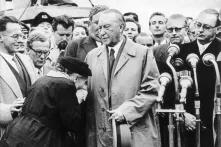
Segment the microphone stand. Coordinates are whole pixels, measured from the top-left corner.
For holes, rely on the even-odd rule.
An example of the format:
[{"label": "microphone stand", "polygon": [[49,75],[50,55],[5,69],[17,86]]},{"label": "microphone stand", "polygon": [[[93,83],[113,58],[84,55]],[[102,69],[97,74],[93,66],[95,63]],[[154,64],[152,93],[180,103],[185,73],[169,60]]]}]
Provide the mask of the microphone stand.
[{"label": "microphone stand", "polygon": [[[177,74],[175,69],[170,62],[172,58],[172,56],[168,56],[168,57],[166,61],[167,64],[171,70],[173,75],[175,90],[175,98],[176,104],[179,100],[179,96],[178,85],[178,79]],[[168,127],[169,133],[169,144],[170,146],[168,147],[174,147],[174,138],[173,133],[174,131],[173,118],[171,113],[169,113],[169,123]],[[180,141],[179,138],[180,138],[179,125],[179,113],[176,113],[177,119],[176,118],[177,134],[178,140],[179,142]],[[180,143],[178,142],[178,145],[180,145]],[[177,146],[179,147],[181,146],[179,146]]]},{"label": "microphone stand", "polygon": [[209,53],[208,53],[203,56],[203,61],[205,65],[210,66],[212,62],[213,67],[214,65],[216,76],[216,84],[215,91],[216,89],[215,102],[215,118],[216,118],[214,123],[215,123],[217,127],[215,129],[217,130],[215,130],[217,135],[215,145],[216,147],[220,147],[221,145],[221,107],[220,109],[221,103],[221,97],[220,76],[219,68],[217,62],[215,60],[215,56],[213,54]]},{"label": "microphone stand", "polygon": [[193,70],[194,75],[195,89],[195,94],[194,92],[195,98],[194,105],[195,109],[196,119],[196,147],[200,147],[200,128],[201,124],[200,115],[200,101],[199,94],[198,83],[197,78],[196,67],[194,67]]},{"label": "microphone stand", "polygon": [[[220,147],[221,145],[221,94],[220,79],[220,75],[219,68],[221,71],[221,64],[219,64],[220,65],[218,70],[216,69],[217,82],[216,89],[216,105],[215,114],[216,114],[215,118],[217,118],[215,123],[216,123],[217,127],[216,131],[217,135],[216,138],[215,147]],[[217,61],[217,66],[218,64],[218,63]],[[221,62],[220,60],[219,62]],[[215,64],[214,65],[215,67]]]},{"label": "microphone stand", "polygon": [[[200,129],[201,124],[200,115],[200,102],[199,93],[198,82],[197,77],[196,66],[198,62],[199,58],[196,54],[192,53],[193,54],[189,54],[186,59],[188,63],[190,63],[191,66],[193,70],[194,79],[195,87],[195,91],[194,95],[195,97],[194,104],[196,119],[196,137],[195,135],[196,139],[195,137],[196,141],[196,147],[200,147],[200,131],[201,127]],[[189,61],[191,57],[195,58],[194,63],[189,62]]]}]

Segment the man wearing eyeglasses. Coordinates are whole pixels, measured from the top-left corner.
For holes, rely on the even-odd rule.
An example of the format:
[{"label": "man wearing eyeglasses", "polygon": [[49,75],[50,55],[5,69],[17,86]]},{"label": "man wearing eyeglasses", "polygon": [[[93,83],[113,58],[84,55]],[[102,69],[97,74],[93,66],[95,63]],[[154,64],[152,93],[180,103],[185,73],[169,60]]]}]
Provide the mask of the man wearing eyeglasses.
[{"label": "man wearing eyeglasses", "polygon": [[34,31],[32,32],[31,32],[28,38],[27,45],[28,49],[28,53],[35,67],[35,71],[38,78],[39,78],[46,74],[51,70],[48,66],[44,66],[45,62],[46,62],[46,58],[47,58],[50,52],[50,41],[48,37],[42,32],[38,31]]},{"label": "man wearing eyeglasses", "polygon": [[34,65],[30,62],[30,58],[26,55],[21,54],[17,52],[19,48],[19,43],[23,36],[18,20],[16,18],[9,16],[5,16],[0,19],[0,139],[3,132],[9,122],[13,120],[17,116],[20,111],[21,113],[21,108],[24,102],[24,98],[27,94],[27,90],[30,86],[36,79],[34,71]]},{"label": "man wearing eyeglasses", "polygon": [[[180,45],[184,43],[185,43],[185,37],[187,34],[187,26],[186,17],[181,14],[171,14],[173,15],[169,16],[166,24],[166,32],[168,36],[169,42],[170,43],[160,45],[156,47],[153,47],[154,56],[155,56],[158,68],[160,73],[167,72],[171,74],[172,75],[171,71],[167,64],[166,65],[166,61],[168,57],[167,49],[170,45],[171,44],[175,44]],[[162,147],[167,147],[169,146],[168,129],[168,119],[166,114],[165,116],[161,116],[159,117],[160,123],[160,127],[161,139]],[[174,109],[174,102],[175,94],[173,82],[171,82],[167,87],[167,89],[164,95],[164,101],[163,105],[164,109]]]},{"label": "man wearing eyeglasses", "polygon": [[166,29],[169,41],[169,43],[160,45],[156,47],[153,48],[154,55],[156,59],[156,60],[160,73],[162,73],[168,70],[166,63],[166,60],[168,56],[167,49],[168,48],[170,44],[175,44],[179,45],[184,43],[186,42],[185,38],[187,35],[187,26],[186,17],[180,14],[174,14],[170,16],[169,17],[166,24]]},{"label": "man wearing eyeglasses", "polygon": [[[216,76],[214,68],[211,66],[206,66],[203,62],[202,57],[207,53],[213,54],[216,58],[221,50],[221,41],[216,38],[216,27],[220,25],[219,17],[219,13],[214,9],[205,9],[197,16],[195,24],[196,40],[190,43],[180,45],[180,52],[179,57],[186,61],[186,57],[191,53],[195,53],[199,57],[199,61],[197,67],[197,78],[199,89],[200,108],[201,128],[201,147],[214,147],[213,124],[214,95],[215,91]],[[193,88],[189,91],[190,95],[187,97],[186,110],[187,112],[191,113],[192,117],[189,121],[188,125],[190,130],[186,133],[187,137],[187,146],[195,146],[195,128],[196,120],[194,114],[195,114],[194,103],[194,90]],[[190,67],[186,62],[183,67],[186,69],[192,71]],[[193,75],[193,73],[190,74]]]}]

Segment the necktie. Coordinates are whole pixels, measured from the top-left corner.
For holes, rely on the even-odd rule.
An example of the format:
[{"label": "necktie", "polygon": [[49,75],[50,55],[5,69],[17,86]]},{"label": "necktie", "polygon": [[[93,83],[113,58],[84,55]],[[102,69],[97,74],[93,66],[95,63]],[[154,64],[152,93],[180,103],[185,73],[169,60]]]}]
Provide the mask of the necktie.
[{"label": "necktie", "polygon": [[13,60],[17,67],[19,75],[20,75],[20,77],[24,79],[23,71],[21,66],[17,58],[16,57],[15,55],[13,58]]},{"label": "necktie", "polygon": [[114,49],[111,48],[110,53],[109,59],[110,67],[110,76],[112,71],[112,70],[115,59],[114,53],[115,53]]}]

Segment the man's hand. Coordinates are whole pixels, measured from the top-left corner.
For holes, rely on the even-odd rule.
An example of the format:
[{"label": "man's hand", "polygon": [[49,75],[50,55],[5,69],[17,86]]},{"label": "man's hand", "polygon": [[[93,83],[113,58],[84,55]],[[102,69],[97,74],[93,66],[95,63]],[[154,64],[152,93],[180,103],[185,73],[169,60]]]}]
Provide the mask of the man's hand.
[{"label": "man's hand", "polygon": [[114,119],[118,122],[122,122],[125,121],[125,117],[124,117],[123,113],[122,113],[118,111],[117,110],[117,109],[113,110],[107,110],[107,113],[108,111],[111,115],[112,114],[110,118],[109,117],[109,121],[110,119]]},{"label": "man's hand", "polygon": [[185,119],[185,126],[187,130],[191,130],[189,131],[195,130],[196,126],[196,117],[193,115],[189,113],[184,113]]},{"label": "man's hand", "polygon": [[13,102],[10,107],[10,109],[11,113],[16,112],[20,112],[22,109],[22,107],[24,103],[25,99],[23,98],[18,98],[14,101]]}]

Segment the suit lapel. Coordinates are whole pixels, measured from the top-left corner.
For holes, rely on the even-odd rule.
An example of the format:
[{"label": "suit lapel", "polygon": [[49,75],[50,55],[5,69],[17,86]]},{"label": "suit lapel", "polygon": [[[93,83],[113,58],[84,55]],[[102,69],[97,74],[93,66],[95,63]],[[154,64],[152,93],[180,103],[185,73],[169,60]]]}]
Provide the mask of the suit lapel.
[{"label": "suit lapel", "polygon": [[119,72],[128,61],[131,57],[132,56],[136,56],[136,50],[132,48],[133,44],[130,42],[131,41],[126,39],[125,42],[124,41],[120,49],[119,50],[119,51],[122,50],[122,53],[117,55],[117,57],[115,61],[113,69],[114,71],[114,76]]},{"label": "suit lapel", "polygon": [[16,53],[18,54],[16,54],[18,57],[22,62],[26,69],[26,70],[28,73],[31,80],[31,84],[32,83],[36,80],[36,74],[34,68],[34,64],[33,67],[31,63],[33,62],[30,60],[31,59],[21,54]]},{"label": "suit lapel", "polygon": [[215,38],[203,53],[201,56],[205,55],[207,53],[211,53],[215,55],[216,58],[218,54],[219,54],[220,50],[219,46],[220,47],[218,43],[218,40]]},{"label": "suit lapel", "polygon": [[108,67],[107,62],[108,64],[107,59],[107,50],[105,46],[102,46],[99,51],[98,54],[98,58],[101,64],[103,71],[103,72],[105,76],[106,81],[108,81]]},{"label": "suit lapel", "polygon": [[22,97],[22,93],[20,89],[19,85],[14,75],[4,59],[2,58],[4,57],[0,56],[0,75],[5,82],[6,82],[13,92],[17,97]]}]

